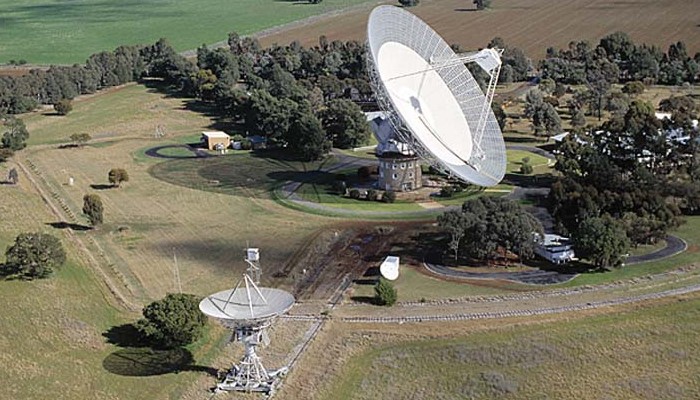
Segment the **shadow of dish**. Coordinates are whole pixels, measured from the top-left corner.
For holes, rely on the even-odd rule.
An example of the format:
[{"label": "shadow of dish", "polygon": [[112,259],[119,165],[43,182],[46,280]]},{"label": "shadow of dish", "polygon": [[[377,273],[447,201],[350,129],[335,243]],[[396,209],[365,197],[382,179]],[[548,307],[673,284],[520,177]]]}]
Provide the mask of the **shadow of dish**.
[{"label": "shadow of dish", "polygon": [[116,375],[127,376],[154,376],[187,371],[204,372],[215,377],[219,374],[216,368],[194,365],[194,359],[192,353],[186,349],[180,348],[164,350],[153,349],[146,347],[138,347],[136,348],[126,348],[118,350],[108,355],[103,361],[103,366],[105,370]]}]

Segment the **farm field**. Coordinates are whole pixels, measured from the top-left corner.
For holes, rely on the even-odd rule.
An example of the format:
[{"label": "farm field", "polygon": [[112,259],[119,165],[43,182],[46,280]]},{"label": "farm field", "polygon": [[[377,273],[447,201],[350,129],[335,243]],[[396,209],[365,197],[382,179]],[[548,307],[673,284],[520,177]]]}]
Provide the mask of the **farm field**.
[{"label": "farm field", "polygon": [[112,50],[120,45],[149,44],[165,37],[179,51],[196,48],[204,43],[209,44],[226,41],[228,33],[233,31],[245,35],[312,16],[360,4],[369,0],[326,0],[319,4],[310,4],[306,1],[262,0],[238,0],[234,2],[221,0],[150,1],[146,2],[134,1],[116,3],[93,0],[66,2],[51,0],[0,0],[2,14],[0,34],[0,63],[23,60],[33,64],[68,64],[84,62],[89,55],[102,51]]},{"label": "farm field", "polygon": [[[547,47],[567,47],[569,42],[575,40],[588,40],[595,43],[602,37],[617,30],[627,32],[635,42],[653,44],[666,50],[670,44],[680,40],[685,42],[691,55],[700,50],[700,30],[697,25],[697,2],[684,0],[670,0],[661,2],[650,0],[641,0],[612,2],[604,0],[564,0],[555,2],[547,0],[492,0],[492,9],[475,13],[473,3],[460,0],[422,0],[419,5],[410,10],[436,29],[450,43],[458,43],[465,49],[475,49],[483,47],[494,37],[501,36],[507,44],[523,49],[528,56],[534,59],[544,58]],[[302,26],[265,36],[260,40],[265,46],[274,43],[286,44],[296,39],[305,45],[316,45],[320,35],[326,35],[329,40],[366,40],[366,22],[370,9],[357,9],[339,16],[327,18]]]},{"label": "farm field", "polygon": [[352,333],[343,334],[343,345],[334,345],[333,352],[342,346],[344,352],[353,354],[347,363],[332,367],[336,378],[317,398],[322,399],[346,398],[351,399],[387,398],[444,399],[540,398],[615,399],[687,399],[700,397],[700,388],[696,379],[700,366],[694,356],[700,351],[698,325],[700,296],[690,295],[683,298],[656,302],[650,305],[624,307],[606,315],[572,316],[531,319],[527,324],[520,320],[509,320],[435,325],[381,326],[358,325]]}]

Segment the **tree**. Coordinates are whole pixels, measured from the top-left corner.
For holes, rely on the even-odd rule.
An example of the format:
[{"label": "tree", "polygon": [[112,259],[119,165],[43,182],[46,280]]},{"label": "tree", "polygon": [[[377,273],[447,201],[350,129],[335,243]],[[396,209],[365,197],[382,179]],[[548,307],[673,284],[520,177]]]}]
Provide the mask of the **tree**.
[{"label": "tree", "polygon": [[629,249],[630,243],[623,226],[612,218],[606,215],[605,217],[596,217],[584,219],[580,224],[579,228],[573,233],[572,238],[576,252],[581,257],[591,260],[595,266],[601,269],[606,269],[609,267],[618,267],[622,265],[625,255]]},{"label": "tree", "polygon": [[491,5],[491,0],[473,0],[473,4],[476,6],[477,10],[483,10],[490,7]]},{"label": "tree", "polygon": [[357,189],[351,189],[349,192],[349,197],[356,200],[360,199],[361,195],[360,191]]},{"label": "tree", "polygon": [[311,161],[319,159],[327,153],[330,149],[330,142],[327,141],[319,120],[312,114],[308,112],[300,112],[291,124],[289,130],[284,138],[288,145],[289,150],[298,156],[302,161]]},{"label": "tree", "polygon": [[400,4],[404,7],[411,7],[415,6],[419,4],[419,0],[398,0]]},{"label": "tree", "polygon": [[0,162],[3,162],[10,158],[14,155],[14,151],[8,148],[6,148],[0,147]]},{"label": "tree", "polygon": [[147,306],[142,311],[144,318],[137,321],[136,328],[147,340],[157,347],[172,348],[186,345],[195,341],[201,337],[207,321],[206,316],[198,309],[199,298],[190,294],[167,294],[164,299],[153,302]]},{"label": "tree", "polygon": [[501,103],[493,101],[491,106],[492,110],[501,130],[505,129],[506,123],[507,115]]},{"label": "tree", "polygon": [[126,170],[121,168],[114,168],[109,171],[108,175],[108,179],[111,184],[115,187],[119,187],[122,182],[128,182],[129,178],[128,174]]},{"label": "tree", "polygon": [[19,179],[19,175],[16,168],[12,168],[8,173],[8,181],[14,185],[15,185],[18,183]]},{"label": "tree", "polygon": [[72,103],[70,99],[62,99],[53,105],[55,111],[60,115],[67,115],[72,109],[73,108]]},{"label": "tree", "polygon": [[23,120],[13,117],[8,117],[4,123],[4,132],[2,138],[2,147],[7,148],[13,151],[17,151],[26,147],[26,140],[30,137]]},{"label": "tree", "polygon": [[370,129],[365,116],[359,106],[350,100],[344,99],[335,99],[328,102],[327,107],[320,112],[320,118],[322,125],[334,147],[345,149],[362,146],[368,142],[371,134]]},{"label": "tree", "polygon": [[530,159],[528,158],[530,157],[523,157],[521,161],[520,172],[521,174],[528,175],[533,173],[533,168],[531,164],[529,164]]},{"label": "tree", "polygon": [[376,201],[378,197],[378,193],[377,191],[373,189],[369,189],[367,192],[366,196],[366,200],[371,201]]},{"label": "tree", "polygon": [[13,245],[9,247],[6,252],[6,262],[2,267],[4,275],[16,275],[25,279],[44,278],[50,275],[55,268],[59,268],[65,263],[66,255],[62,245],[59,239],[51,235],[43,233],[22,233],[17,236]]},{"label": "tree", "polygon": [[392,306],[396,303],[397,299],[397,292],[391,282],[387,280],[382,277],[381,276],[374,289],[375,293],[375,303],[379,305],[388,306]]},{"label": "tree", "polygon": [[537,89],[531,89],[526,96],[525,115],[531,119],[535,134],[547,133],[548,134],[561,132],[561,120],[555,108],[549,103],[545,102],[541,91]]},{"label": "tree", "polygon": [[91,225],[94,227],[102,223],[103,221],[103,206],[102,201],[99,195],[95,194],[86,194],[83,198],[84,203],[82,211],[87,217]]},{"label": "tree", "polygon": [[392,191],[386,191],[382,196],[382,202],[387,203],[394,203],[396,199],[396,193]]},{"label": "tree", "polygon": [[571,110],[571,123],[572,127],[577,128],[581,128],[586,125],[586,119],[584,114],[580,107],[572,107]]},{"label": "tree", "polygon": [[643,93],[645,89],[645,87],[643,83],[639,81],[630,81],[625,84],[622,89],[622,92],[631,96],[635,96],[639,95]]},{"label": "tree", "polygon": [[76,146],[80,147],[82,146],[90,140],[91,140],[91,136],[87,133],[74,133],[76,134],[72,134],[69,138],[73,143]]}]

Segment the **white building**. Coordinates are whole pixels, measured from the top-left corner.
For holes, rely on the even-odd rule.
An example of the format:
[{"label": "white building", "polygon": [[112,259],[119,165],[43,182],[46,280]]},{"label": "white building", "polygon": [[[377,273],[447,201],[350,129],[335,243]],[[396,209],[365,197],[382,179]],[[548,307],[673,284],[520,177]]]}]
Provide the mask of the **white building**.
[{"label": "white building", "polygon": [[545,234],[543,240],[539,241],[535,248],[535,253],[549,261],[556,264],[563,264],[575,259],[575,254],[570,239],[568,238],[553,234]]}]

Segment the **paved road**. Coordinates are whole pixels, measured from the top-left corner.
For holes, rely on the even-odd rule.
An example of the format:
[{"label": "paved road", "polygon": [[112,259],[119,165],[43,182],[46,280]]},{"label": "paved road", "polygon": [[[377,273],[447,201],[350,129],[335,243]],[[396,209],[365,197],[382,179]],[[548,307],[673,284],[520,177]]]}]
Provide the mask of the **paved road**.
[{"label": "paved road", "polygon": [[665,239],[666,243],[665,247],[649,254],[628,257],[625,264],[628,265],[637,264],[654,261],[673,256],[687,250],[687,243],[682,239],[672,235],[667,235]]},{"label": "paved road", "polygon": [[556,284],[569,281],[578,275],[576,274],[565,274],[552,271],[535,270],[531,271],[511,272],[477,273],[452,269],[446,266],[428,263],[423,264],[429,271],[442,276],[465,279],[490,279],[511,281],[519,283],[544,285],[547,284]]}]

